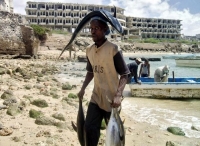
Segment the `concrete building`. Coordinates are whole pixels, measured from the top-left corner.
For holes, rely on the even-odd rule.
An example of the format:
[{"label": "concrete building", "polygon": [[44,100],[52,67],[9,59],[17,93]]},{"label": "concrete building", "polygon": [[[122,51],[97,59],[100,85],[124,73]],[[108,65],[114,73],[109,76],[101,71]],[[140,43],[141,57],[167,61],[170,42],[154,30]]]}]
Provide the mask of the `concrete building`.
[{"label": "concrete building", "polygon": [[[96,10],[103,9],[108,11],[112,13],[114,12],[113,6],[101,5],[86,4],[64,3],[57,3],[37,2],[27,2],[26,11],[26,17],[30,24],[34,24],[41,25],[55,29],[65,29],[73,33],[75,29],[84,16],[85,16],[92,10]],[[165,19],[146,18],[130,17],[126,17],[124,14],[124,9],[117,7],[117,18],[121,24],[124,29],[126,39],[127,38],[134,38],[138,39],[143,38],[164,38],[175,39],[180,38],[181,34],[181,20]],[[82,34],[87,34],[89,31],[89,24],[82,29]]]},{"label": "concrete building", "polygon": [[[26,11],[26,17],[30,24],[36,24],[41,25],[55,29],[57,28],[60,29],[66,29],[71,32],[73,32],[78,25],[82,18],[88,14],[92,10],[96,10],[103,9],[108,11],[112,13],[114,12],[114,10],[112,6],[98,5],[92,5],[68,3],[55,3],[35,2],[27,2]],[[124,9],[117,7],[117,17],[120,22],[125,29],[126,23],[126,17],[122,14],[124,13]],[[83,32],[85,32],[89,31],[88,26],[89,28],[89,24],[87,27],[86,25],[84,30],[83,28]]]},{"label": "concrete building", "polygon": [[13,0],[0,0],[0,11],[5,11],[13,13]]}]

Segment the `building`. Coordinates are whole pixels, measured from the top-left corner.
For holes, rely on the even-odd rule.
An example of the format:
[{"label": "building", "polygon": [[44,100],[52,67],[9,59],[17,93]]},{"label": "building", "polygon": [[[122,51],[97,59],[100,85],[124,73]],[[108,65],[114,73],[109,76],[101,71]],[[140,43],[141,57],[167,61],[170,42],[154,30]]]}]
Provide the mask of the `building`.
[{"label": "building", "polygon": [[0,0],[0,11],[5,11],[13,13],[13,0]]},{"label": "building", "polygon": [[181,20],[167,19],[148,18],[131,17],[127,17],[126,20],[126,25],[130,30],[128,31],[135,30],[139,30],[137,31],[132,31],[136,33],[132,33],[130,34],[137,35],[141,35],[142,38],[163,38],[172,39],[176,39],[181,37]]},{"label": "building", "polygon": [[[108,11],[113,14],[114,10],[113,6],[101,5],[86,4],[64,3],[57,3],[35,2],[27,2],[26,11],[26,17],[30,24],[34,24],[41,25],[51,28],[56,29],[64,29],[70,32],[74,32],[75,29],[84,16],[86,16],[92,10],[98,10],[103,9]],[[117,7],[117,18],[121,24],[123,28],[125,33],[125,37],[130,38],[163,38],[176,39],[180,38],[181,34],[181,20],[165,19],[146,18],[130,17],[126,17],[124,14],[124,9]],[[89,30],[89,24],[83,28],[82,33],[86,34]]]},{"label": "building", "polygon": [[[62,29],[66,29],[72,33],[84,16],[86,16],[92,10],[96,10],[103,9],[113,13],[114,11],[113,7],[109,6],[99,5],[89,5],[83,4],[63,3],[55,3],[35,2],[27,2],[26,11],[26,17],[30,24],[35,24],[42,25],[47,27]],[[124,28],[126,25],[126,18],[123,14],[125,10],[121,8],[117,8],[117,17],[120,22]],[[83,31],[83,32],[88,31],[87,27],[87,25]]]}]

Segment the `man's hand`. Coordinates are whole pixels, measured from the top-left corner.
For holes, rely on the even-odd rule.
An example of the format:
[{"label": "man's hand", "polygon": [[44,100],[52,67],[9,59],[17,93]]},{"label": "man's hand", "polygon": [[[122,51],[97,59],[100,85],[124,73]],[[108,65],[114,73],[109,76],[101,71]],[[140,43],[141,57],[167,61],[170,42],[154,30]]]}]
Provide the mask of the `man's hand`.
[{"label": "man's hand", "polygon": [[77,95],[78,96],[80,100],[82,100],[85,93],[85,90],[80,90]]},{"label": "man's hand", "polygon": [[121,98],[122,100],[121,96],[115,96],[112,103],[111,104],[112,107],[114,108],[118,108],[121,104]]}]

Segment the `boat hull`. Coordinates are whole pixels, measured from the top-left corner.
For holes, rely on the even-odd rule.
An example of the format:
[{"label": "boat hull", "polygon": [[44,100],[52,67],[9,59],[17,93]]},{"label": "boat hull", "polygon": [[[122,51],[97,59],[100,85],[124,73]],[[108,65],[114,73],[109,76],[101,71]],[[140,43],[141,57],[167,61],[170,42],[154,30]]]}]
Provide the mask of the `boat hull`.
[{"label": "boat hull", "polygon": [[174,82],[172,78],[169,78],[168,82],[162,83],[164,82],[153,82],[153,78],[141,78],[142,83],[141,84],[141,85],[133,83],[129,84],[130,89],[131,91],[131,95],[134,97],[142,97],[161,98],[199,98],[200,100],[200,78],[176,78]]},{"label": "boat hull", "polygon": [[200,68],[200,58],[196,59],[191,59],[193,58],[187,59],[182,59],[178,58],[180,59],[175,59],[176,65],[176,66],[189,67],[196,67]]}]

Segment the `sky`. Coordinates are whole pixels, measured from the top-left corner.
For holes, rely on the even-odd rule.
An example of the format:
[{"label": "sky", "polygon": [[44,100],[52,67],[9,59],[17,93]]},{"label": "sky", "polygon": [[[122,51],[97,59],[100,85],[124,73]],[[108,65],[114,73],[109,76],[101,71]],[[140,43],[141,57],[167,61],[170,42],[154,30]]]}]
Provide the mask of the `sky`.
[{"label": "sky", "polygon": [[[109,5],[113,6],[114,5],[124,9],[124,14],[127,16],[150,18],[176,19],[181,20],[181,25],[182,23],[181,30],[182,28],[181,33],[182,34],[189,36],[195,36],[196,34],[200,34],[200,10],[199,8],[200,4],[200,0],[97,0],[93,1],[89,0],[59,0],[59,2],[64,3],[71,3],[92,4]],[[58,2],[58,0],[13,0],[14,4],[14,12],[16,13],[25,14],[26,1],[43,2]]]}]

